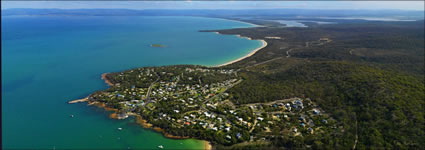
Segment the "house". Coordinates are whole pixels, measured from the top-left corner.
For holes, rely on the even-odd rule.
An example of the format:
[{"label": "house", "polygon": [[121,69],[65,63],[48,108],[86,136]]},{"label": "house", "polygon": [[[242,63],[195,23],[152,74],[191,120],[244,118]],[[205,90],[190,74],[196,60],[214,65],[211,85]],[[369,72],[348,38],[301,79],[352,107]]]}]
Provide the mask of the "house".
[{"label": "house", "polygon": [[288,108],[291,107],[290,103],[286,103],[285,106],[286,107]]},{"label": "house", "polygon": [[317,115],[320,114],[320,111],[316,109],[313,109],[313,114]]},{"label": "house", "polygon": [[125,96],[120,94],[116,94],[116,97],[120,97],[124,98]]},{"label": "house", "polygon": [[325,37],[323,37],[318,40],[322,41],[329,41],[329,38]]},{"label": "house", "polygon": [[305,118],[302,116],[301,117],[300,115],[299,120],[303,122],[305,121]]},{"label": "house", "polygon": [[310,127],[309,129],[308,127],[308,131],[311,133],[309,134],[314,134],[314,130]]},{"label": "house", "polygon": [[264,119],[265,118],[259,117],[257,117],[257,120],[263,121]]},{"label": "house", "polygon": [[264,132],[271,132],[269,127],[263,127],[264,130],[267,130]]},{"label": "house", "polygon": [[236,136],[239,140],[240,139],[242,135],[240,134],[242,133],[237,133]]},{"label": "house", "polygon": [[311,120],[309,120],[308,125],[311,127],[315,126],[314,122]]},{"label": "house", "polygon": [[217,118],[221,123],[222,119],[222,118],[219,117]]},{"label": "house", "polygon": [[128,117],[127,113],[123,112],[118,114],[117,115],[117,119],[124,119],[128,118]]},{"label": "house", "polygon": [[212,116],[207,112],[204,112],[204,115],[209,118]]},{"label": "house", "polygon": [[226,135],[227,140],[228,139],[232,139],[233,138],[229,135]]}]

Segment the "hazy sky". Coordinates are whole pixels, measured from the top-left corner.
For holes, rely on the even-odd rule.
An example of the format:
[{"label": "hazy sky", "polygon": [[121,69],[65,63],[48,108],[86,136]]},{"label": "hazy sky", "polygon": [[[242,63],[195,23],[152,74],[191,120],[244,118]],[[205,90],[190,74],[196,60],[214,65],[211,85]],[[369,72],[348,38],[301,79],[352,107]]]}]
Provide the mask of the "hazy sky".
[{"label": "hazy sky", "polygon": [[160,2],[146,1],[73,1],[1,1],[2,9],[13,8],[56,8],[67,9],[90,8],[113,8],[136,9],[262,9],[285,8],[315,9],[390,9],[413,10],[424,10],[424,1],[270,1],[266,2],[258,1],[164,1]]}]

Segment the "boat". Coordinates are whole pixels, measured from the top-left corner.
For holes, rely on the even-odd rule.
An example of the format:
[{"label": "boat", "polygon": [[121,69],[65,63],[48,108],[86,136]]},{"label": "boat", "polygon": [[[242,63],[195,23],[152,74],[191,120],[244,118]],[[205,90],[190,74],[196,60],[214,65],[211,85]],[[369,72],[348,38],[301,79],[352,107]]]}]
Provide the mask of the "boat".
[{"label": "boat", "polygon": [[122,128],[118,128],[118,130],[122,130]]},{"label": "boat", "polygon": [[75,117],[73,116],[75,115],[70,115],[71,118]]},{"label": "boat", "polygon": [[158,148],[163,149],[163,145],[159,145]]}]

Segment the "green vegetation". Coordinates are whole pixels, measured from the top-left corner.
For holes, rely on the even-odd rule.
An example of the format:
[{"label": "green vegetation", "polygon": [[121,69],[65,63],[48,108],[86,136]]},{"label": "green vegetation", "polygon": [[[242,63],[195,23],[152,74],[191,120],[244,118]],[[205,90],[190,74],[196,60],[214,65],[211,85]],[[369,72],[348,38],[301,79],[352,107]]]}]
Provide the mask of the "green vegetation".
[{"label": "green vegetation", "polygon": [[308,145],[317,148],[337,149],[358,148],[382,148],[393,149],[418,148],[423,147],[425,133],[424,120],[424,91],[424,20],[413,22],[374,22],[334,24],[304,28],[290,28],[292,29],[270,27],[266,28],[222,30],[218,32],[225,34],[238,34],[261,39],[267,36],[284,37],[280,40],[267,40],[269,46],[252,57],[227,67],[232,68],[245,68],[239,74],[245,81],[229,90],[234,102],[242,104],[257,102],[264,102],[296,96],[301,97],[309,97],[339,122],[344,130],[341,134],[337,134],[300,138],[276,138],[269,147],[303,148]]},{"label": "green vegetation", "polygon": [[425,122],[424,110],[425,101],[424,72],[424,21],[406,22],[352,22],[346,21],[335,24],[320,25],[311,23],[309,28],[283,28],[273,21],[250,20],[243,21],[265,25],[264,27],[218,30],[221,34],[238,34],[256,39],[265,39],[269,45],[254,55],[234,64],[218,68],[209,68],[201,66],[190,66],[145,67],[106,75],[107,79],[114,84],[109,89],[92,94],[89,100],[102,102],[123,112],[133,112],[139,114],[150,123],[173,135],[188,136],[211,141],[220,149],[246,149],[250,148],[269,149],[299,148],[328,149],[419,149],[425,146]]},{"label": "green vegetation", "polygon": [[115,85],[106,90],[97,92],[89,96],[89,100],[104,103],[108,106],[118,109],[120,114],[129,113],[134,113],[138,114],[155,126],[163,129],[168,133],[178,136],[188,136],[208,140],[220,145],[231,145],[251,141],[262,141],[271,139],[270,133],[294,136],[301,136],[305,134],[318,134],[324,132],[337,130],[334,120],[309,99],[292,98],[264,103],[255,103],[247,105],[236,105],[232,102],[232,98],[227,91],[242,82],[237,70],[229,70],[214,68],[208,68],[200,66],[169,66],[167,67],[147,67],[116,73],[109,74],[105,77]]},{"label": "green vegetation", "polygon": [[[239,73],[246,80],[229,91],[237,103],[249,103],[263,101],[269,101],[275,99],[281,99],[293,96],[303,96],[311,98],[315,100],[319,106],[331,114],[337,120],[343,123],[343,127],[346,131],[343,135],[326,137],[321,136],[325,141],[318,140],[329,148],[346,148],[354,143],[355,136],[358,135],[358,140],[357,147],[362,148],[413,148],[411,147],[420,148],[423,142],[424,130],[424,99],[425,95],[424,80],[413,77],[405,74],[382,70],[362,65],[343,62],[313,62],[288,69],[285,71],[268,74],[261,74],[250,72]],[[312,138],[310,143],[315,143],[317,139]],[[304,143],[308,142],[304,138]]]}]

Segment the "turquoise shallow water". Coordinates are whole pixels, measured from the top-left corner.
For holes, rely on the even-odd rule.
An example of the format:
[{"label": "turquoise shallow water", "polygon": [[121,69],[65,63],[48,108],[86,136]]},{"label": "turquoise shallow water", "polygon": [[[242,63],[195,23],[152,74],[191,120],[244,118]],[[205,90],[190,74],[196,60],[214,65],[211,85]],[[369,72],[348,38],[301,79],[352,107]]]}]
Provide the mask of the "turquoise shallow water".
[{"label": "turquoise shallow water", "polygon": [[[138,67],[177,64],[188,64],[217,65],[237,58],[249,53],[253,49],[261,46],[261,41],[253,41],[231,35],[220,35],[213,33],[198,32],[199,30],[250,27],[251,25],[227,20],[195,17],[139,17],[61,16],[12,16],[2,18],[2,121],[2,137],[3,148],[57,148],[79,149],[86,148],[142,148],[157,149],[157,145],[163,145],[165,149],[184,149],[191,148],[196,149],[203,148],[203,142],[194,139],[176,140],[164,138],[161,134],[148,129],[144,129],[135,123],[135,119],[118,120],[108,119],[108,113],[101,109],[83,104],[66,104],[70,100],[84,97],[92,92],[108,88],[100,78],[101,73],[119,71]],[[150,44],[162,44],[168,46],[164,48],[150,47]],[[124,129],[118,132],[118,126]],[[72,113],[75,117],[69,118]]]}]

